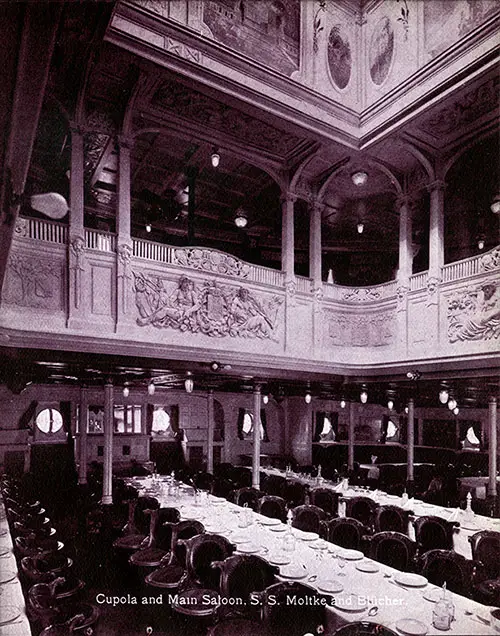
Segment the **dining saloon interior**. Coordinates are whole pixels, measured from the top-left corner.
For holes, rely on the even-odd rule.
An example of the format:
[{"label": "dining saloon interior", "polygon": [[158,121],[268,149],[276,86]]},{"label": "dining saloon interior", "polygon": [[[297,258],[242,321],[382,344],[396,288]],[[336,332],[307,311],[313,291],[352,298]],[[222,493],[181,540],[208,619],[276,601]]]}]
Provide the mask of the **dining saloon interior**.
[{"label": "dining saloon interior", "polygon": [[242,636],[492,634],[500,632],[499,399],[500,290],[498,86],[499,6],[497,0],[123,0],[115,2],[1,2],[0,178],[0,636],[141,636]]}]

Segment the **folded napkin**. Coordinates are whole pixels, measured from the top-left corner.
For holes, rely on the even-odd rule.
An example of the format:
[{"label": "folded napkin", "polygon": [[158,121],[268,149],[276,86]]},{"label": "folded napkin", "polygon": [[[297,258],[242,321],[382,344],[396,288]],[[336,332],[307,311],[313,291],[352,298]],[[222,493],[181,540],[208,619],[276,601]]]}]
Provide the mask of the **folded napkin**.
[{"label": "folded napkin", "polygon": [[414,498],[409,498],[402,507],[405,509],[412,509],[414,505],[415,501]]},{"label": "folded napkin", "polygon": [[456,508],[451,514],[448,519],[448,521],[455,522],[453,521],[458,521],[460,510],[459,508]]}]

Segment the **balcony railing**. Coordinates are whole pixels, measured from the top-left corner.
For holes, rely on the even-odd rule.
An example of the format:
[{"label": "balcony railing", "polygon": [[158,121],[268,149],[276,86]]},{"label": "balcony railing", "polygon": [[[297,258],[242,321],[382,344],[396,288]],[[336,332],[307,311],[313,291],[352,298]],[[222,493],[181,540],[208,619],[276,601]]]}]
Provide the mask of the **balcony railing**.
[{"label": "balcony railing", "polygon": [[305,293],[309,293],[311,292],[312,284],[312,279],[306,277],[296,276],[296,291],[298,292]]},{"label": "balcony railing", "polygon": [[428,274],[427,270],[424,272],[415,274],[410,277],[409,282],[410,287],[410,291],[416,291],[425,288],[427,280]]},{"label": "balcony railing", "polygon": [[494,270],[500,268],[499,249],[498,247],[490,251],[479,255],[451,263],[443,266],[441,272],[442,282],[450,282],[473,276],[480,273]]},{"label": "balcony railing", "polygon": [[325,298],[346,302],[358,303],[362,302],[377,301],[393,297],[396,295],[397,281],[391,281],[378,285],[366,287],[350,287],[333,284],[324,284],[324,294]]},{"label": "balcony railing", "polygon": [[116,248],[116,235],[106,232],[95,230],[85,229],[85,240],[86,248],[88,249],[105,252],[115,252]]},{"label": "balcony railing", "polygon": [[63,224],[45,220],[32,218],[19,217],[16,226],[16,235],[26,237],[31,239],[60,244],[67,244],[68,229],[67,226]]}]

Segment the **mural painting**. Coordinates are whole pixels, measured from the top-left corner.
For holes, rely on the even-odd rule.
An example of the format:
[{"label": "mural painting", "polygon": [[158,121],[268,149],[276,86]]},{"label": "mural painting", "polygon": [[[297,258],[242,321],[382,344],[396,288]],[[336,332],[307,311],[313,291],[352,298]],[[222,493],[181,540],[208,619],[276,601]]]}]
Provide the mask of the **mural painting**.
[{"label": "mural painting", "polygon": [[343,89],[348,85],[350,79],[352,64],[350,44],[347,38],[341,35],[340,25],[336,25],[331,28],[328,40],[328,47],[327,52],[328,60],[328,64],[331,76],[334,83],[338,88]]},{"label": "mural painting", "polygon": [[204,3],[203,20],[212,33],[214,39],[243,54],[289,76],[299,68],[300,0],[231,0],[212,0]]},{"label": "mural painting", "polygon": [[169,289],[163,279],[134,272],[134,286],[136,305],[139,315],[136,322],[140,326],[152,325],[159,328],[171,328],[186,332],[199,333],[214,337],[237,337],[271,339],[277,341],[278,311],[283,299],[277,296],[259,297],[246,288],[221,285],[213,281],[206,281],[202,286],[198,286],[188,277],[182,276],[175,288]]},{"label": "mural painting", "polygon": [[424,4],[424,35],[425,49],[430,59],[434,58],[482,23],[500,9],[500,5],[497,0],[433,0]]},{"label": "mural painting", "polygon": [[448,300],[448,336],[450,342],[487,340],[498,339],[500,335],[500,284],[487,284],[475,289],[465,290]]},{"label": "mural painting", "polygon": [[381,85],[387,77],[389,72],[394,52],[394,32],[389,17],[383,17],[378,22],[373,32],[369,48],[369,65],[371,78],[374,84]]}]

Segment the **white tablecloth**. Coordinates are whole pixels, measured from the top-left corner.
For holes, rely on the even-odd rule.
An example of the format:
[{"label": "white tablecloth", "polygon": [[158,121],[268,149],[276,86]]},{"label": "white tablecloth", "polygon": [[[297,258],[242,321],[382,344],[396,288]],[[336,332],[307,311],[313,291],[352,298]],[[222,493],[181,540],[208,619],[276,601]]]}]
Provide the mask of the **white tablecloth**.
[{"label": "white tablecloth", "polygon": [[[337,579],[345,589],[342,593],[333,595],[338,606],[328,606],[328,630],[331,631],[346,623],[365,619],[375,621],[393,629],[399,620],[412,618],[428,625],[428,633],[437,635],[443,633],[431,626],[434,603],[423,598],[424,593],[434,587],[429,584],[423,588],[414,589],[400,587],[394,581],[398,571],[378,563],[379,572],[367,573],[357,570],[359,562],[347,561],[343,574],[339,574],[338,561],[335,556],[342,548],[317,539],[313,541],[302,540],[300,531],[294,531],[297,536],[294,552],[288,553],[292,563],[305,572],[301,581],[315,588],[325,579]],[[207,530],[225,536],[244,552],[251,543],[261,557],[272,562],[275,554],[282,553],[284,531],[279,532],[266,525],[266,518],[223,500],[211,497],[203,505],[195,505],[192,489],[181,488],[179,497],[168,496],[165,486],[158,495],[162,506],[178,507],[183,518],[195,518],[202,522]],[[453,635],[476,634],[498,634],[492,627],[483,623],[477,618],[477,614],[489,618],[489,608],[459,595],[448,593],[454,602],[456,619],[448,633]],[[366,610],[357,612],[346,611],[340,608],[350,594],[366,600]],[[373,617],[367,617],[367,611],[370,606],[378,606],[378,613]],[[250,514],[253,523],[247,527],[242,527],[244,516]]]},{"label": "white tablecloth", "polygon": [[[16,574],[15,578],[9,582],[0,585],[0,636],[31,636],[31,630],[29,622],[26,615],[26,609],[24,599],[20,582],[17,576],[17,565],[15,557],[12,550],[13,544],[5,514],[4,503],[0,500],[0,570],[2,577],[11,572]],[[18,617],[11,622],[4,623],[8,613],[10,614],[12,606],[17,608]]]}]

